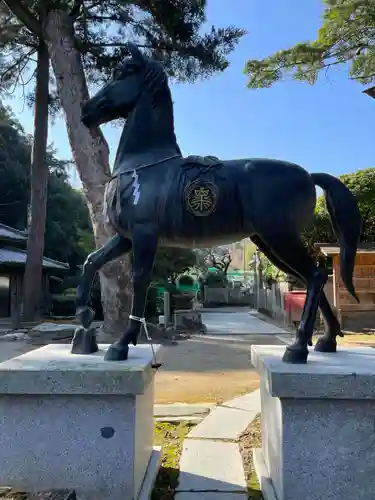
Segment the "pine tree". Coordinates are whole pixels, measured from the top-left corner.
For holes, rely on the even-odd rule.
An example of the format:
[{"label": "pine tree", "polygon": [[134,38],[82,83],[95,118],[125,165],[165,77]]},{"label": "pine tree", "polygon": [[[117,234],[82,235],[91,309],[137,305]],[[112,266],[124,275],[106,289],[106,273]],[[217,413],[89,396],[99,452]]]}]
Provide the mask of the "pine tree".
[{"label": "pine tree", "polygon": [[[243,34],[243,30],[234,27],[218,28],[212,27],[204,33],[206,0],[143,0],[136,2],[116,0],[78,0],[74,1],[52,0],[3,0],[0,16],[2,31],[0,35],[0,45],[3,54],[0,63],[0,73],[5,75],[6,85],[18,85],[26,73],[31,75],[34,70],[32,59],[35,55],[37,45],[42,39],[47,44],[53,70],[51,101],[57,110],[60,106],[64,111],[71,148],[89,206],[97,243],[102,244],[107,237],[101,223],[101,217],[105,184],[110,174],[108,146],[100,129],[86,130],[80,122],[80,107],[89,95],[88,86],[106,81],[127,53],[126,42],[133,41],[148,54],[163,62],[170,77],[177,81],[191,81],[209,76],[215,72],[225,70],[228,65],[227,55],[233,50]],[[116,333],[122,329],[129,309],[129,268],[126,258],[107,265],[101,274],[101,281],[107,330]]]}]

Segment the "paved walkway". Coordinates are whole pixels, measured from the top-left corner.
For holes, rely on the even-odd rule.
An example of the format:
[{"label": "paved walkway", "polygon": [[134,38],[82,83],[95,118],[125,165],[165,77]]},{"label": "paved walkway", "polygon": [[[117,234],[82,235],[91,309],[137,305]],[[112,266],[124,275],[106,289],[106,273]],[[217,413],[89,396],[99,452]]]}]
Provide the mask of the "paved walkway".
[{"label": "paved walkway", "polygon": [[247,487],[243,465],[238,443],[239,437],[260,411],[260,390],[244,395],[217,406],[212,410],[208,416],[192,429],[183,443],[183,449],[180,461],[179,483],[176,491],[175,500],[235,500],[248,500]]},{"label": "paved walkway", "polygon": [[207,328],[207,335],[254,335],[286,334],[286,330],[260,319],[250,311],[238,311],[230,312],[227,310],[222,312],[219,310],[216,312],[202,312],[202,320]]}]

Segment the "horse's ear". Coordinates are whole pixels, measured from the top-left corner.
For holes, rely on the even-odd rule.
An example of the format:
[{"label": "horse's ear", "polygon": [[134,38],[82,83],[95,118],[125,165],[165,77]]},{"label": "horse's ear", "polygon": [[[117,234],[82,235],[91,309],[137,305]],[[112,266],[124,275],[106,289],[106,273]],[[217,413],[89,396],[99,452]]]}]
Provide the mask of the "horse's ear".
[{"label": "horse's ear", "polygon": [[139,49],[135,44],[129,42],[127,45],[128,46],[128,50],[131,56],[134,60],[136,62],[140,64],[144,64],[145,63],[145,59],[142,53]]}]

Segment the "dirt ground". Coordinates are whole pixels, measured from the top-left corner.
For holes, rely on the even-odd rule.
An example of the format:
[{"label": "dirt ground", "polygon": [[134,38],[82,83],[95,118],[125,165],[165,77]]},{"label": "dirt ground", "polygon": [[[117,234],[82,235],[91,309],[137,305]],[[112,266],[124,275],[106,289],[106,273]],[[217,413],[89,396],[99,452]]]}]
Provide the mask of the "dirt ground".
[{"label": "dirt ground", "polygon": [[[369,334],[349,333],[345,333],[345,337],[338,337],[337,340],[339,346],[342,346],[375,347],[375,334]],[[320,335],[316,335],[313,340],[314,344]]]},{"label": "dirt ground", "polygon": [[251,364],[250,357],[251,344],[282,344],[275,336],[258,336],[252,335],[228,338],[212,339],[205,337],[197,337],[181,342],[175,346],[163,346],[161,355],[163,366],[156,375],[155,384],[155,402],[161,404],[179,402],[189,403],[206,402],[221,402],[257,389],[259,385],[259,378]]}]

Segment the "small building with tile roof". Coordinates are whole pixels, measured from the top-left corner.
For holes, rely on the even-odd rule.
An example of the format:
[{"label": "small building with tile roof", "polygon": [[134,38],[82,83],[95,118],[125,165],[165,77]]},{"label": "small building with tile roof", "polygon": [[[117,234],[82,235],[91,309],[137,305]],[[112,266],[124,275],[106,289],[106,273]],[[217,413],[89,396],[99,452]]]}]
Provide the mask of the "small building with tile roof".
[{"label": "small building with tile roof", "polygon": [[[17,326],[21,315],[23,279],[27,256],[27,240],[28,236],[26,231],[19,230],[0,223],[0,322],[6,323],[9,322],[13,326]],[[68,264],[44,257],[43,264],[41,315],[47,313],[51,303],[49,290],[50,281],[54,279],[61,279],[69,269]]]},{"label": "small building with tile roof", "polygon": [[320,254],[332,261],[332,277],[326,287],[327,291],[327,297],[337,312],[343,328],[350,331],[369,333],[375,332],[375,243],[370,243],[360,244],[357,251],[353,279],[354,286],[360,301],[359,305],[349,294],[342,281],[340,273],[340,248],[338,245],[325,243],[316,243],[315,248]]}]

